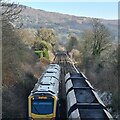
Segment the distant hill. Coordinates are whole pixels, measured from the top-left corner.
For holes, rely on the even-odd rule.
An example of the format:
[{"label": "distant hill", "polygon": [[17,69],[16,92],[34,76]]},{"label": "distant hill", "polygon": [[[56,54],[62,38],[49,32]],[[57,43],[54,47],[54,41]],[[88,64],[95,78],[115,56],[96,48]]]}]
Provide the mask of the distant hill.
[{"label": "distant hill", "polygon": [[[30,28],[39,29],[41,27],[45,27],[54,29],[61,40],[65,39],[68,34],[71,33],[75,34],[79,36],[81,32],[87,29],[90,29],[91,27],[90,22],[92,19],[93,18],[85,17],[80,17],[72,15],[62,14],[61,13],[49,12],[42,10],[38,9],[34,9],[30,7],[24,6],[21,5],[23,9],[23,10],[20,15],[20,17],[14,24],[17,26],[24,25],[21,27],[26,28]],[[117,28],[118,24],[117,20],[110,20],[100,19],[103,24],[109,29],[112,35],[113,39],[113,40],[117,40]]]}]

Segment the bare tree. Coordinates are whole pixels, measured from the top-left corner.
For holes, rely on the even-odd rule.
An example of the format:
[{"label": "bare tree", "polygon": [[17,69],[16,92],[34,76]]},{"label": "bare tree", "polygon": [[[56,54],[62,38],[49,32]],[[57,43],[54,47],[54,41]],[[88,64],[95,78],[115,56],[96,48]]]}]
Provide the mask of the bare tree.
[{"label": "bare tree", "polygon": [[74,36],[69,36],[68,35],[69,39],[67,47],[67,50],[70,51],[75,48],[77,47],[78,42],[76,37]]},{"label": "bare tree", "polygon": [[87,52],[91,57],[91,55],[95,57],[98,56],[99,56],[104,52],[102,51],[109,50],[107,49],[111,46],[110,39],[111,41],[111,37],[109,31],[104,25],[104,24],[101,23],[100,20],[96,19],[93,19],[91,23],[92,27],[92,30],[87,30],[82,33],[82,38],[84,41],[83,48],[86,54]]},{"label": "bare tree", "polygon": [[92,55],[94,56],[98,56],[102,53],[101,52],[105,50],[109,47],[110,47],[109,40],[110,42],[110,35],[108,29],[98,20],[97,19],[93,19],[92,24],[93,29],[92,30]]},{"label": "bare tree", "polygon": [[19,14],[22,10],[22,9],[19,4],[15,4],[14,2],[12,3],[8,3],[3,0],[0,0],[0,4],[2,8],[2,21],[8,21],[12,22],[20,17],[18,16]]}]

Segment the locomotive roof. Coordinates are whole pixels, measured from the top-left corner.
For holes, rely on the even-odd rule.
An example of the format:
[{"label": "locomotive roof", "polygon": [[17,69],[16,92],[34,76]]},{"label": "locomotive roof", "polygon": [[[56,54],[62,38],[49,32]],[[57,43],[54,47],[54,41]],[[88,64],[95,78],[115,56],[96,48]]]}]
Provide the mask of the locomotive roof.
[{"label": "locomotive roof", "polygon": [[31,95],[41,93],[48,93],[53,95],[53,93],[56,97],[57,96],[59,89],[59,82],[60,70],[60,66],[56,64],[50,64],[47,69],[42,76],[38,81],[37,85],[36,83],[34,90],[33,88],[33,91],[31,91]]},{"label": "locomotive roof", "polygon": [[46,77],[51,77],[51,76],[58,79],[59,80],[60,73],[59,72],[55,72],[51,73],[47,72],[43,75]]},{"label": "locomotive roof", "polygon": [[53,84],[57,84],[58,83],[58,79],[52,76],[43,76],[43,77],[40,83],[41,85],[48,84],[48,85]]}]

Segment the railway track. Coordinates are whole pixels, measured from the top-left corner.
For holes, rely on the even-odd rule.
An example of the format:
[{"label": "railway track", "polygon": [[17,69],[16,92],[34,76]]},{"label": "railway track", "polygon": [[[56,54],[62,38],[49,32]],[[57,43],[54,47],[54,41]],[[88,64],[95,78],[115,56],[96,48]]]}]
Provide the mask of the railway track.
[{"label": "railway track", "polygon": [[65,84],[65,76],[68,72],[73,73],[77,73],[77,72],[74,68],[71,61],[70,60],[66,54],[67,53],[61,53],[63,52],[56,54],[54,61],[54,63],[59,64],[61,68],[61,72],[60,79],[61,77],[60,84],[60,92],[59,96],[60,100],[59,99],[60,105],[60,119],[63,119],[61,120],[65,119],[66,120],[67,116],[67,111],[66,100],[67,100],[66,96],[66,92],[65,89],[66,91]]}]

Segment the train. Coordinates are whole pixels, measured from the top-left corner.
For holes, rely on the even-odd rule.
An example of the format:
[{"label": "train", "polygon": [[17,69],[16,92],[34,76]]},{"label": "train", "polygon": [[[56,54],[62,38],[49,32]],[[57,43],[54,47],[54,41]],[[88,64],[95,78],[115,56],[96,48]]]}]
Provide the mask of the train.
[{"label": "train", "polygon": [[75,73],[67,73],[65,77],[66,90],[67,102],[67,118],[70,120],[113,120],[112,116],[111,115],[106,108],[106,107],[101,100],[95,90],[89,82],[86,77],[82,72],[78,73],[79,72]]},{"label": "train", "polygon": [[60,69],[61,69],[59,65],[57,64],[50,64],[38,80],[38,81],[35,85],[35,86],[31,92],[28,98],[28,114],[29,120],[41,120],[45,119],[50,120],[55,120],[59,118],[59,97],[58,99],[59,94],[59,90],[60,76]]},{"label": "train", "polygon": [[[38,80],[38,81],[35,85],[28,98],[28,116],[30,120],[57,120],[61,119],[62,120],[62,115],[60,110],[59,112],[59,108],[61,108],[59,101],[59,99],[61,91],[60,87],[62,84],[62,82],[65,83],[65,92],[66,106],[62,109],[66,109],[67,116],[66,119],[69,120],[113,120],[113,118],[99,97],[97,93],[90,83],[87,78],[83,73],[78,71],[74,64],[66,53],[67,52],[59,52],[55,55],[58,56],[55,58],[57,63],[51,63],[46,69]],[[63,67],[65,67],[65,72],[63,72]],[[67,67],[66,66],[64,62],[62,61],[66,61]],[[65,76],[60,78],[60,74],[61,75]]]}]

